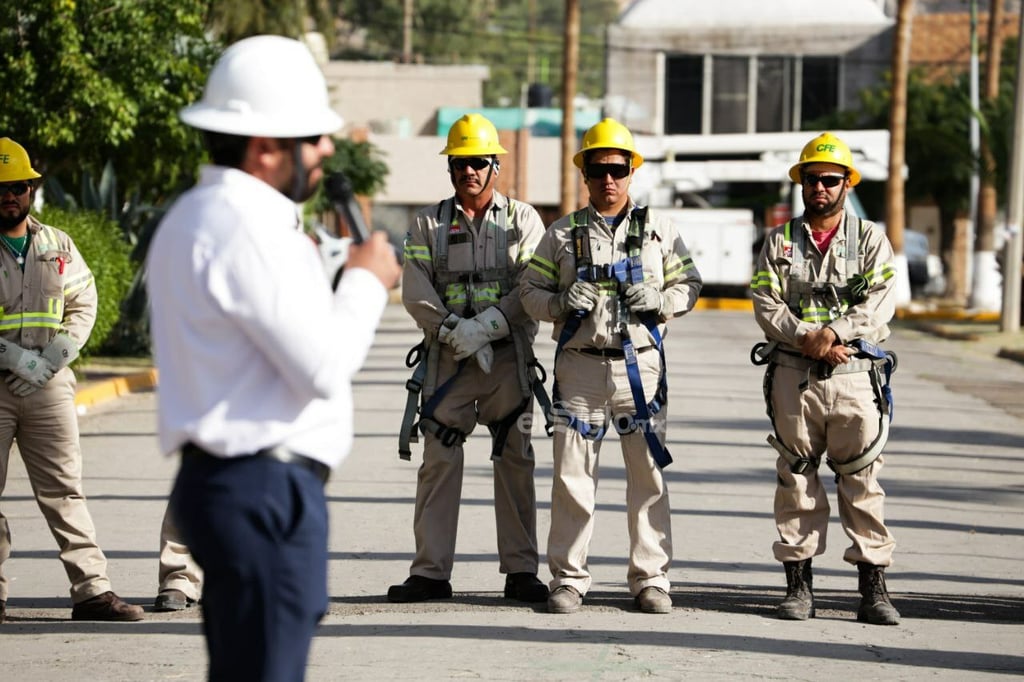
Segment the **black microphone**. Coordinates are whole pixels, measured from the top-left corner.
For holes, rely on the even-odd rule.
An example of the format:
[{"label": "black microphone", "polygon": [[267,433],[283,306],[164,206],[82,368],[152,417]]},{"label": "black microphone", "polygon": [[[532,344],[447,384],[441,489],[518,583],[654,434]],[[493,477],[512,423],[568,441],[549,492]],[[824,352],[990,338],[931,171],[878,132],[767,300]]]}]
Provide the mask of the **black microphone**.
[{"label": "black microphone", "polygon": [[[352,243],[360,244],[370,239],[371,233],[364,220],[361,208],[355,199],[355,195],[350,179],[341,171],[335,171],[325,175],[323,182],[324,192],[330,202],[335,213],[343,224],[347,226]],[[344,262],[332,277],[332,289],[336,289],[344,270]],[[392,245],[396,258],[401,264],[401,253],[398,248]],[[347,252],[343,257],[347,259]]]},{"label": "black microphone", "polygon": [[357,244],[362,243],[370,238],[370,231],[364,222],[362,212],[355,198],[351,182],[343,172],[337,171],[325,175],[323,182],[325,193],[338,217],[347,225],[353,242]]}]

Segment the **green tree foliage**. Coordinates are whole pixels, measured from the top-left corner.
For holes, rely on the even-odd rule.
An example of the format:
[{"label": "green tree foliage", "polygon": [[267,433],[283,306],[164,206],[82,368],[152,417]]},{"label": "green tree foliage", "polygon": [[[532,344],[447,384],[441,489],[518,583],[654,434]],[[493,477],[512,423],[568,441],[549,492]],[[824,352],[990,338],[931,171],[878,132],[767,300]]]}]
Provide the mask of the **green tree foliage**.
[{"label": "green tree foliage", "polygon": [[[557,97],[561,87],[564,19],[564,2],[560,0],[414,0],[412,49],[416,58],[432,64],[487,64],[491,70],[491,77],[484,87],[485,106],[518,105],[523,85],[532,81],[550,86]],[[400,59],[403,42],[403,0],[340,0],[340,12],[343,19],[366,32],[367,46],[357,53],[348,52],[346,56],[383,59]],[[580,93],[597,99],[604,94],[605,26],[617,16],[618,6],[615,0],[589,0],[581,4],[580,63],[577,88]]]},{"label": "green tree foliage", "polygon": [[85,170],[98,177],[108,160],[115,166],[125,191],[143,190],[151,202],[192,179],[201,154],[198,135],[178,121],[177,111],[200,95],[204,79],[217,50],[204,35],[205,3],[194,0],[37,0],[0,4],[0,130],[22,143],[39,163],[44,174],[58,178],[66,188],[79,186]]},{"label": "green tree foliage", "polygon": [[68,211],[54,207],[46,207],[36,215],[39,220],[69,234],[93,273],[98,294],[98,308],[96,321],[91,336],[82,351],[83,358],[93,354],[104,345],[121,314],[120,304],[128,290],[136,269],[129,255],[130,248],[123,240],[117,225],[101,212],[83,210]]},{"label": "green tree foliage", "polygon": [[329,0],[291,0],[284,2],[280,0],[212,0],[207,2],[208,10],[206,25],[227,45],[246,37],[262,34],[271,34],[299,38],[309,30],[318,29],[329,41],[334,34],[332,25],[336,2]]}]

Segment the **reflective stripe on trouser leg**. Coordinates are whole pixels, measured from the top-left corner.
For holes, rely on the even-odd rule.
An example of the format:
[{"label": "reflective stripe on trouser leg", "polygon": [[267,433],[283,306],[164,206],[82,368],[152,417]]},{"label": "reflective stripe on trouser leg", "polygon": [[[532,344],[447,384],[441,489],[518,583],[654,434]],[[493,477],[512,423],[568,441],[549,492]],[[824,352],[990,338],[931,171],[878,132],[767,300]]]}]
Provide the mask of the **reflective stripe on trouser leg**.
[{"label": "reflective stripe on trouser leg", "polygon": [[80,447],[77,411],[74,402],[76,382],[71,369],[65,368],[59,372],[41,389],[24,398],[13,397],[5,387],[0,388],[1,409],[19,409],[18,446],[39,507],[60,549],[59,556],[71,584],[71,600],[77,603],[110,590],[111,586],[107,576],[107,560],[97,543],[96,530],[86,502],[82,484],[82,457]]}]

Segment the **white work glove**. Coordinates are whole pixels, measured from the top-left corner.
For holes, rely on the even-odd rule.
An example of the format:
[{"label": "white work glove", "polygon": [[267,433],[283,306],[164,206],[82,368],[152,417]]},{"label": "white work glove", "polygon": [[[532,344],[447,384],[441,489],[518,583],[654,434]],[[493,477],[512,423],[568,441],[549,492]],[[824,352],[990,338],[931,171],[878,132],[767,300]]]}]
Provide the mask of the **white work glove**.
[{"label": "white work glove", "polygon": [[57,333],[51,341],[41,352],[42,357],[48,361],[54,368],[56,372],[62,369],[71,363],[78,357],[79,351],[77,343],[67,334]]},{"label": "white work glove", "polygon": [[632,312],[651,312],[660,313],[663,306],[663,297],[661,293],[655,286],[646,283],[632,284],[626,291],[624,295],[626,304]]},{"label": "white work glove", "polygon": [[571,311],[580,310],[588,312],[594,309],[600,296],[600,291],[597,285],[591,282],[575,281],[566,289],[553,299],[552,313],[554,317],[560,317]]},{"label": "white work glove", "polygon": [[481,370],[486,374],[490,374],[493,366],[494,352],[489,342],[475,352],[474,357]]},{"label": "white work glove", "polygon": [[455,352],[454,359],[461,360],[472,355],[482,347],[487,344],[505,337],[510,333],[509,325],[503,313],[495,305],[483,311],[472,318],[461,320],[451,334],[448,341]]},{"label": "white work glove", "polygon": [[44,386],[49,379],[53,377],[55,371],[50,362],[34,351],[27,350],[10,341],[2,340],[0,344],[0,369],[6,369],[38,388]]},{"label": "white work glove", "polygon": [[438,333],[438,341],[443,344],[450,344],[450,338],[452,333],[462,318],[461,318],[453,313],[447,316],[439,328]]}]

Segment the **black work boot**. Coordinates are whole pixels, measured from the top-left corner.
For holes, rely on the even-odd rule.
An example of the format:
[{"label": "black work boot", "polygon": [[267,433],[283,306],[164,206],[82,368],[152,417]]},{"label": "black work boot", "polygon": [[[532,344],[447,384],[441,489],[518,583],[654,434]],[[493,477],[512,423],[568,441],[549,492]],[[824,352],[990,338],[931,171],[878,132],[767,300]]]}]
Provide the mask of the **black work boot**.
[{"label": "black work boot", "polygon": [[887,591],[884,574],[884,567],[870,564],[863,562],[858,562],[859,580],[859,591],[862,597],[858,610],[857,621],[878,625],[897,625],[899,621],[899,613],[892,604]]},{"label": "black work boot", "polygon": [[815,616],[815,611],[812,592],[813,582],[811,566],[811,559],[800,561],[784,562],[787,582],[787,593],[785,599],[778,605],[777,610],[778,618],[786,620],[806,620]]}]

